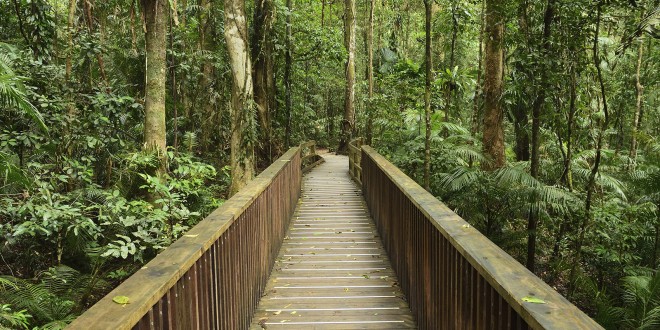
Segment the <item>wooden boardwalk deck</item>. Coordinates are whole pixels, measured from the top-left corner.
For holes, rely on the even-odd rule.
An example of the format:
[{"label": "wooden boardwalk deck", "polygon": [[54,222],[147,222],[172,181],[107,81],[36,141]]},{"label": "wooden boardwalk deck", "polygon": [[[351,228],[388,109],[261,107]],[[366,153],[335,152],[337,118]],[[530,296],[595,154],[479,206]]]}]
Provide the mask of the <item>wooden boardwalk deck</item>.
[{"label": "wooden boardwalk deck", "polygon": [[251,325],[251,329],[404,329],[415,328],[415,323],[374,225],[370,217],[359,187],[348,177],[348,157],[325,154],[326,162],[314,169],[304,177],[302,195],[270,278]]}]

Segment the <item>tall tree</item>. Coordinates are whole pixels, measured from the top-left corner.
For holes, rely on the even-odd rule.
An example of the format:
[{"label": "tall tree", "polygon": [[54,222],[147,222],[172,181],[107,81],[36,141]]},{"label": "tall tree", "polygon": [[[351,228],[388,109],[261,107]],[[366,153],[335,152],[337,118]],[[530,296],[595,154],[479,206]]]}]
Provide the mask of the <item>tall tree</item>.
[{"label": "tall tree", "polygon": [[342,132],[337,152],[345,154],[348,149],[348,144],[353,134],[355,111],[354,105],[355,95],[355,62],[356,40],[356,24],[355,15],[356,9],[354,0],[345,0],[344,5],[344,45],[347,51],[346,70],[345,68],[346,76],[345,94],[344,105],[344,117],[342,123]]},{"label": "tall tree", "polygon": [[285,55],[284,82],[285,88],[285,110],[286,114],[285,137],[285,142],[286,148],[290,148],[291,130],[292,95],[291,77],[293,61],[292,58],[292,20],[291,20],[293,8],[293,4],[292,0],[286,0],[287,11],[288,11],[286,18]]},{"label": "tall tree", "polygon": [[425,146],[424,169],[424,186],[426,190],[430,190],[430,185],[431,141],[431,93],[432,71],[432,53],[431,36],[432,28],[431,24],[432,18],[432,10],[433,0],[424,0],[425,10],[425,92],[424,96],[425,108],[425,123],[426,127],[425,131]]},{"label": "tall tree", "polygon": [[582,260],[582,246],[584,243],[586,231],[593,219],[594,215],[592,211],[594,193],[596,189],[596,179],[599,172],[602,159],[603,142],[605,133],[609,126],[610,121],[610,117],[604,80],[601,65],[602,60],[599,47],[599,40],[603,6],[603,0],[599,0],[596,7],[596,14],[595,29],[593,37],[592,50],[591,48],[593,64],[596,70],[596,77],[598,82],[600,94],[600,102],[596,103],[600,106],[602,103],[603,117],[601,122],[600,129],[595,140],[595,155],[594,159],[585,189],[586,190],[585,209],[585,214],[579,228],[575,251],[575,266],[571,270],[569,278],[573,286],[578,265]]},{"label": "tall tree", "polygon": [[504,21],[505,17],[503,0],[486,0],[485,52],[484,65],[485,63],[484,86],[484,96],[483,143],[484,153],[490,157],[490,162],[486,162],[481,166],[487,170],[491,170],[503,167],[505,163],[505,153],[503,125],[503,110],[502,105],[503,81],[502,77],[503,71],[503,61],[504,57],[503,48]]},{"label": "tall tree", "polygon": [[[213,57],[205,56],[201,68],[201,74],[199,80],[199,86],[202,90],[201,114],[200,118],[205,118],[200,124],[201,137],[200,135],[200,147],[203,152],[207,152],[211,145],[211,137],[214,131],[214,126],[216,114],[215,113],[214,90],[215,86]],[[199,13],[199,50],[203,52],[210,53],[214,51],[216,43],[214,39],[215,26],[212,15],[213,11],[213,0],[200,0],[201,9]]]},{"label": "tall tree", "polygon": [[478,55],[477,64],[478,68],[473,101],[473,110],[472,117],[471,132],[475,135],[479,131],[481,102],[481,98],[483,91],[482,85],[482,81],[483,49],[483,38],[485,26],[485,0],[481,0],[480,20],[479,35]]},{"label": "tall tree", "polygon": [[373,34],[374,20],[375,0],[370,0],[369,15],[369,20],[367,32],[367,54],[368,58],[367,69],[368,97],[367,109],[366,142],[368,144],[372,144],[374,106],[372,102],[374,90],[373,56]]},{"label": "tall tree", "polygon": [[[641,83],[641,72],[643,53],[643,47],[644,45],[643,38],[640,37],[637,56],[635,79],[636,103],[636,108],[634,116],[632,125],[631,144],[629,154],[633,167],[637,156],[637,138],[638,132],[641,122],[642,106],[644,86]],[[643,13],[641,16],[643,17]]]},{"label": "tall tree", "polygon": [[252,67],[249,50],[247,22],[245,12],[245,0],[224,0],[224,21],[225,25],[224,32],[232,73],[231,116],[231,172],[232,182],[230,188],[230,195],[235,194],[254,177],[254,148],[255,134],[254,120],[255,110],[253,99]]},{"label": "tall tree", "polygon": [[272,38],[273,26],[275,22],[276,15],[275,5],[273,0],[255,0],[253,37],[251,45],[252,47],[252,59],[254,59],[253,75],[254,83],[254,98],[259,116],[262,135],[261,146],[267,156],[267,160],[271,160],[273,149],[273,140],[271,129],[270,117],[275,104],[274,99],[275,92],[274,69],[273,53],[274,47],[274,38]]},{"label": "tall tree", "polygon": [[168,0],[143,0],[143,7],[145,19],[146,69],[144,146],[148,150],[158,151],[161,162],[160,173],[164,172],[166,168],[166,113],[165,108],[166,86],[166,72],[167,68],[166,57],[167,13],[168,7]]},{"label": "tall tree", "polygon": [[[532,113],[532,140],[530,173],[532,177],[539,179],[540,155],[540,137],[541,111],[544,103],[548,86],[547,82],[549,66],[545,65],[546,57],[550,55],[550,40],[552,24],[554,17],[554,4],[555,0],[548,0],[546,6],[544,17],[544,26],[543,28],[541,56],[544,62],[540,70],[540,82],[536,98],[533,104]],[[535,268],[536,241],[537,227],[540,209],[534,207],[530,207],[530,213],[528,219],[528,238],[526,267],[533,272]]]}]

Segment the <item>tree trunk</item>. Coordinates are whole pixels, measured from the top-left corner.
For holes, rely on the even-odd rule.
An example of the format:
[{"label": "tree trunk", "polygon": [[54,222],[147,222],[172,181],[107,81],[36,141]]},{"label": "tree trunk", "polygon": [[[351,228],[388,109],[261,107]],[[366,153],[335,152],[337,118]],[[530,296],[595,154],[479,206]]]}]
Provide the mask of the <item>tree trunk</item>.
[{"label": "tree trunk", "polygon": [[353,135],[355,116],[354,99],[355,101],[355,59],[356,39],[355,0],[345,0],[344,15],[344,44],[348,54],[346,64],[346,78],[344,108],[344,117],[342,123],[342,132],[337,152],[339,154],[346,154],[348,150],[348,144]]},{"label": "tree trunk", "polygon": [[479,38],[478,61],[478,69],[473,101],[472,127],[471,128],[472,135],[476,135],[479,130],[480,116],[480,101],[482,93],[482,72],[483,50],[483,39],[485,24],[485,0],[481,0],[480,29]]},{"label": "tree trunk", "polygon": [[[95,32],[94,25],[94,18],[92,14],[92,0],[84,0],[84,11],[87,19],[88,29],[89,34],[91,35]],[[97,60],[99,67],[99,73],[104,84],[107,88],[109,85],[106,74],[104,61],[101,53],[96,53],[95,56]]]},{"label": "tree trunk", "polygon": [[571,292],[574,287],[574,282],[577,269],[581,261],[581,252],[586,231],[591,222],[591,218],[593,215],[591,211],[593,200],[593,194],[595,189],[596,179],[601,161],[602,157],[603,139],[606,131],[609,125],[609,114],[605,89],[601,67],[600,68],[601,60],[599,50],[598,41],[600,29],[600,23],[602,12],[602,0],[597,3],[597,12],[596,25],[592,47],[593,59],[599,84],[603,107],[604,117],[596,142],[596,153],[592,169],[588,179],[586,188],[585,215],[580,227],[578,237],[576,244],[574,265],[571,271],[569,278],[571,282]]},{"label": "tree trunk", "polygon": [[367,34],[367,49],[368,61],[367,68],[368,90],[368,99],[366,112],[367,114],[366,137],[366,144],[370,145],[372,144],[373,130],[373,124],[374,106],[372,101],[373,95],[374,85],[373,62],[373,36],[374,14],[375,0],[370,0],[369,19]]},{"label": "tree trunk", "polygon": [[[539,178],[540,154],[540,130],[541,112],[545,99],[547,84],[547,72],[551,69],[542,64],[541,69],[541,81],[536,99],[533,104],[532,119],[532,139],[531,162],[531,176],[537,179]],[[536,239],[539,214],[539,210],[530,207],[530,211],[527,228],[528,234],[526,267],[533,273],[535,269]],[[544,23],[542,45],[542,50],[543,58],[550,55],[550,40],[552,23],[554,19],[554,0],[548,0],[544,17]],[[536,195],[531,202],[536,203]]]},{"label": "tree trunk", "polygon": [[157,151],[161,162],[159,174],[163,174],[166,170],[167,163],[166,150],[166,111],[165,107],[166,87],[166,48],[167,16],[168,4],[167,0],[144,0],[143,9],[145,14],[146,72],[145,95],[145,112],[144,145],[145,149]]},{"label": "tree trunk", "polygon": [[245,5],[244,0],[224,0],[225,15],[224,19],[225,27],[224,34],[228,51],[232,74],[231,113],[231,172],[232,182],[230,188],[230,195],[234,195],[254,177],[254,116],[253,89],[251,73],[252,67],[249,51],[247,22],[245,12]]},{"label": "tree trunk", "polygon": [[[458,20],[456,10],[457,12],[457,5],[453,4],[451,9],[452,23],[452,31],[450,47],[450,60],[448,70],[453,73],[455,64],[455,53],[456,43],[458,35]],[[445,88],[445,116],[444,121],[449,122],[450,118],[450,114],[452,106],[452,100],[453,94],[455,87],[453,79],[446,83]],[[447,135],[447,131],[445,131],[445,136]]]},{"label": "tree trunk", "polygon": [[632,163],[630,168],[633,168],[637,155],[637,136],[641,121],[642,102],[644,87],[641,83],[640,75],[642,63],[643,53],[643,47],[644,43],[640,39],[639,44],[635,77],[636,97],[636,109],[633,122],[632,129],[631,143],[629,155]]},{"label": "tree trunk", "polygon": [[[77,111],[74,99],[73,90],[73,81],[71,78],[72,70],[73,42],[75,19],[75,15],[77,7],[77,0],[69,0],[68,16],[67,21],[67,52],[65,66],[65,79],[68,90],[67,115],[69,116],[69,120],[73,120],[77,116]],[[73,153],[72,143],[69,143],[66,148],[66,153],[70,158]],[[65,136],[69,136],[71,134],[70,125],[65,129]]]},{"label": "tree trunk", "polygon": [[[214,131],[215,106],[216,100],[214,100],[214,66],[211,58],[204,58],[201,69],[201,75],[199,79],[199,86],[202,91],[201,103],[200,106],[201,114],[200,118],[205,119],[200,122],[200,150],[205,153],[211,148],[211,137]],[[215,47],[215,43],[213,39],[213,34],[214,24],[212,19],[212,0],[201,0],[200,3],[201,10],[199,20],[199,50],[213,53]]]},{"label": "tree trunk", "polygon": [[432,0],[424,0],[425,10],[425,79],[425,92],[424,96],[425,108],[425,123],[426,127],[425,132],[425,145],[424,168],[424,186],[427,191],[430,191],[430,185],[431,141],[431,131],[432,127],[431,122],[431,92],[432,72],[431,33],[432,29],[431,25],[432,17]]},{"label": "tree trunk", "polygon": [[485,98],[483,128],[483,141],[484,153],[490,158],[490,162],[486,162],[481,166],[486,170],[492,170],[503,167],[505,164],[503,121],[503,112],[501,100],[503,89],[503,57],[504,9],[503,0],[486,0],[486,22],[485,55],[484,96]]},{"label": "tree trunk", "polygon": [[527,129],[528,121],[528,116],[527,109],[524,102],[519,102],[514,106],[513,113],[513,120],[515,139],[515,152],[517,161],[530,161],[530,142],[528,128]]},{"label": "tree trunk", "polygon": [[292,101],[291,72],[292,74],[292,31],[291,27],[292,23],[291,18],[292,17],[293,5],[292,0],[286,0],[287,11],[289,12],[286,17],[285,56],[284,81],[285,87],[285,110],[286,114],[285,137],[285,144],[288,149],[291,145],[291,123]]},{"label": "tree trunk", "polygon": [[561,181],[567,187],[569,191],[573,192],[573,185],[571,165],[572,165],[572,149],[573,131],[575,114],[577,110],[576,106],[577,96],[577,81],[576,72],[577,68],[571,68],[571,80],[570,91],[569,110],[567,119],[566,158],[564,162],[564,169],[561,177]]},{"label": "tree trunk", "polygon": [[273,57],[274,41],[272,34],[276,11],[273,0],[255,0],[254,19],[254,29],[252,43],[252,57],[254,60],[253,75],[254,85],[254,99],[258,111],[261,129],[261,139],[260,148],[268,163],[272,162],[273,140],[271,129],[270,117],[273,109],[271,109],[270,96],[276,92],[272,89],[275,85],[270,81],[274,78],[273,69]]}]

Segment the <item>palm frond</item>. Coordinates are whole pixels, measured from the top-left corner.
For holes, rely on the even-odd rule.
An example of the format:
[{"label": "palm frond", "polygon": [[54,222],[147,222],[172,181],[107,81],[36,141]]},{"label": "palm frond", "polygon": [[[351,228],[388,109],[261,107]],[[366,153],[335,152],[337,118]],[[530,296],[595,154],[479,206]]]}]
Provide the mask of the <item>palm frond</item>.
[{"label": "palm frond", "polygon": [[[24,113],[34,121],[44,132],[48,132],[48,130],[41,115],[34,105],[29,102],[26,95],[26,89],[24,85],[25,78],[15,74],[11,68],[11,58],[5,54],[4,56],[0,56],[0,106],[11,108],[15,108]],[[8,51],[6,47],[0,47],[0,50]]]},{"label": "palm frond", "polygon": [[480,179],[483,174],[479,169],[472,168],[461,166],[457,166],[452,172],[442,175],[441,185],[445,190],[452,191],[458,191],[468,186],[476,183]]}]

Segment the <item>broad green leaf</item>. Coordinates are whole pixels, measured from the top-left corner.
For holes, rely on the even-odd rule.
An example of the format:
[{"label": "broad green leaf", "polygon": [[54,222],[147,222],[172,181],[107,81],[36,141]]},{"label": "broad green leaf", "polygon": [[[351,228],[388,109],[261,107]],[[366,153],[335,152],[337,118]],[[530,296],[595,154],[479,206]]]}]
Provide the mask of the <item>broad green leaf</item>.
[{"label": "broad green leaf", "polygon": [[114,297],[113,298],[113,302],[114,302],[121,305],[125,305],[129,303],[130,303],[130,301],[129,297],[125,296],[116,296]]}]

